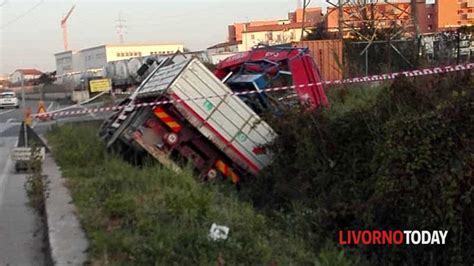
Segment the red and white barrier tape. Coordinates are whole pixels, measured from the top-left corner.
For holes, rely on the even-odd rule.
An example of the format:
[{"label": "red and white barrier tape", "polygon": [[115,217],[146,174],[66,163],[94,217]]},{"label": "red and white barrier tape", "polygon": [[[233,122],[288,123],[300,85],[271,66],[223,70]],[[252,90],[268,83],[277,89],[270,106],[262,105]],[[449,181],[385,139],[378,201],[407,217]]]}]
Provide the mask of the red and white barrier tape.
[{"label": "red and white barrier tape", "polygon": [[111,90],[111,94],[116,95],[130,95],[133,93],[131,92],[112,92]]},{"label": "red and white barrier tape", "polygon": [[[414,77],[445,73],[462,71],[474,69],[474,63],[468,63],[464,64],[454,65],[449,66],[421,69],[401,72],[352,78],[339,80],[325,81],[315,83],[269,88],[260,90],[266,92],[273,92],[299,88],[310,86],[349,84],[368,82],[392,80],[399,76]],[[32,115],[33,118],[41,118],[41,119],[53,117],[70,116],[81,115],[93,113],[115,111],[120,110],[128,106],[115,106],[111,107],[107,107],[95,108],[71,111],[55,111],[44,113],[37,113]],[[229,96],[239,96],[257,93],[257,91],[253,90],[251,91],[234,92],[226,94],[175,100],[170,100],[142,103],[132,105],[133,108],[162,105],[166,104],[192,101]]]}]

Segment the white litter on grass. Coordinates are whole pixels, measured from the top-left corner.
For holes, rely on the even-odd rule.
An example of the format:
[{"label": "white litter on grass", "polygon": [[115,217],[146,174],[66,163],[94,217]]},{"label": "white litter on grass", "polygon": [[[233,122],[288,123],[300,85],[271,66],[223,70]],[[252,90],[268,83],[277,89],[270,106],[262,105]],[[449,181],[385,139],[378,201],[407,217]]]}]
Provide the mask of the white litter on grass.
[{"label": "white litter on grass", "polygon": [[228,234],[230,230],[229,227],[221,225],[216,225],[218,224],[213,223],[210,229],[209,235],[209,239],[210,238],[215,241],[220,240],[225,240],[228,238]]}]

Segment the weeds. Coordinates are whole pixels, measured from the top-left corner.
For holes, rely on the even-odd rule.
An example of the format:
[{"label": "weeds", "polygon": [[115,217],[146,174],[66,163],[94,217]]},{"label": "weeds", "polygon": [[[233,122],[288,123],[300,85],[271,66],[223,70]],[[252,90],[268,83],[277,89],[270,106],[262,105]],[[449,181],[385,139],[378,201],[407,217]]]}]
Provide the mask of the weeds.
[{"label": "weeds", "polygon": [[[49,142],[52,146],[53,153],[65,176],[79,212],[79,217],[90,240],[90,263],[102,265],[176,265],[216,265],[218,260],[230,265],[240,264],[247,265],[267,265],[274,263],[281,265],[310,265],[316,262],[317,256],[299,237],[289,234],[289,230],[277,230],[272,220],[255,211],[250,204],[239,201],[235,191],[222,188],[220,184],[214,183],[200,184],[188,170],[178,174],[158,165],[146,164],[140,169],[132,166],[116,156],[106,153],[104,146],[96,136],[98,127],[69,125],[53,129],[48,135]],[[230,226],[230,235],[226,241],[211,241],[207,236],[212,223]]]},{"label": "weeds", "polygon": [[44,195],[45,185],[43,180],[42,171],[42,165],[40,151],[40,147],[37,145],[31,145],[32,153],[31,158],[28,164],[29,173],[26,178],[25,187],[29,200],[29,204],[42,215],[44,215],[44,208],[45,202]]}]

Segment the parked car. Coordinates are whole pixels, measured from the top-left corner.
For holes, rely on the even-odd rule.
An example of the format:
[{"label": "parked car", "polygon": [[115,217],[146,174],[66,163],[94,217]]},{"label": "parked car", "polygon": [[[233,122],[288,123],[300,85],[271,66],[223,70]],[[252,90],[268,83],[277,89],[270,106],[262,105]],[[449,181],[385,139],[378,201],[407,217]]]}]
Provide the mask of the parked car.
[{"label": "parked car", "polygon": [[0,108],[8,107],[12,107],[19,108],[19,101],[14,92],[4,92],[0,93]]}]

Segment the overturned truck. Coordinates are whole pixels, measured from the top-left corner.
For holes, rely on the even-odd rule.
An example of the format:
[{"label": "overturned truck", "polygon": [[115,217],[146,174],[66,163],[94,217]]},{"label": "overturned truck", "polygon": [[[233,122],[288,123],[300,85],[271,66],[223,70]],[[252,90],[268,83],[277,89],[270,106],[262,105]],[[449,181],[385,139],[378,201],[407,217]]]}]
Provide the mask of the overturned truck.
[{"label": "overturned truck", "polygon": [[[287,61],[285,66],[282,61],[269,64],[270,60],[263,58],[251,66],[259,65],[257,69],[248,67],[249,60],[241,64],[241,70],[237,63],[225,68],[218,68],[216,75],[211,72],[196,58],[187,58],[178,55],[162,62],[153,70],[130,97],[121,103],[122,108],[104,123],[100,133],[108,148],[130,158],[140,159],[144,156],[150,155],[167,167],[178,170],[183,163],[190,163],[203,179],[208,180],[222,177],[230,179],[236,185],[244,178],[255,175],[271,162],[271,154],[265,149],[265,145],[274,139],[277,133],[261,118],[260,113],[267,110],[274,111],[278,108],[278,100],[266,93],[265,86],[271,85],[273,80],[284,72],[286,84],[292,85],[291,72],[311,73],[310,81],[319,81],[319,76],[314,63],[304,65],[302,69],[290,69]],[[300,85],[296,91],[300,99],[313,108],[327,102],[320,84]],[[297,50],[300,56],[296,52],[290,60],[307,59],[305,50],[293,48],[289,50]],[[282,64],[282,71],[274,67]],[[221,79],[217,78],[222,74],[226,74]],[[310,71],[304,67],[312,67]]]}]

